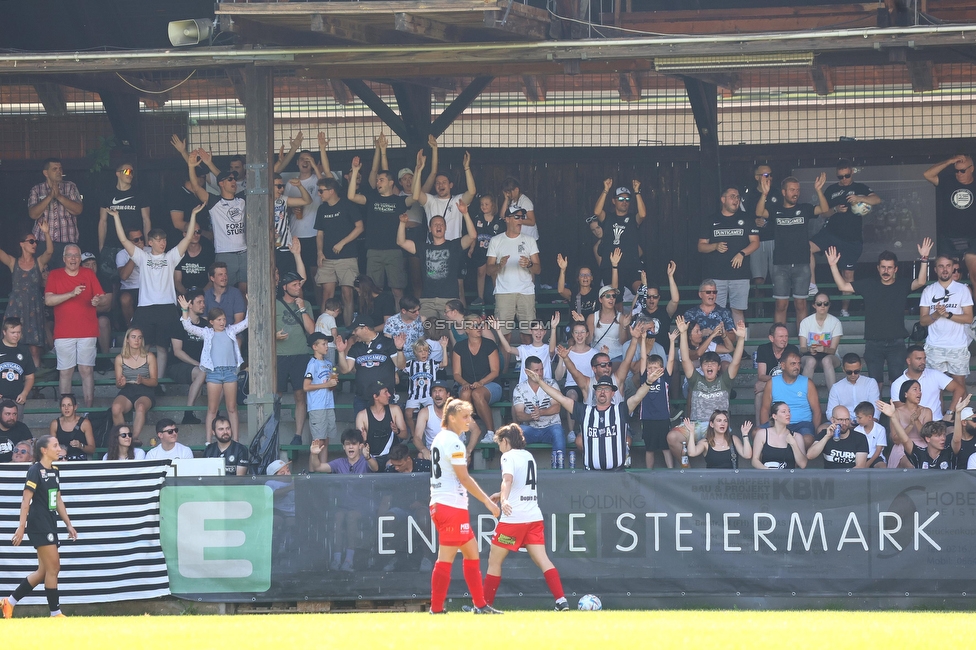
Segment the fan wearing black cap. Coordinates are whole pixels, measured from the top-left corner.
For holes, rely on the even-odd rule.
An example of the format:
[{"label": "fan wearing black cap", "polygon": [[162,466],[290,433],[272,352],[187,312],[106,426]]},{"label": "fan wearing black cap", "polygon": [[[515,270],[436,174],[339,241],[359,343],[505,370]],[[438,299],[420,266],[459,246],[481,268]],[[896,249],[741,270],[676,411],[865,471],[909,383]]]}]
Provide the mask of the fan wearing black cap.
[{"label": "fan wearing black cap", "polygon": [[583,465],[586,470],[616,470],[623,469],[629,453],[631,438],[628,431],[628,423],[630,415],[642,401],[649,389],[663,374],[664,368],[648,369],[648,379],[641,384],[635,394],[624,402],[614,403],[617,386],[611,376],[602,376],[594,383],[595,405],[577,402],[563,395],[558,388],[548,384],[533,370],[525,370],[527,377],[540,387],[555,402],[571,413],[580,430],[574,443],[583,453]]},{"label": "fan wearing black cap", "polygon": [[342,373],[355,373],[355,382],[354,411],[358,413],[366,408],[373,388],[379,381],[390,390],[391,395],[395,394],[396,368],[403,368],[405,364],[403,349],[406,339],[405,334],[397,335],[394,339],[374,331],[375,322],[367,316],[360,316],[353,324],[350,337],[346,339],[340,336],[335,341],[339,368]]},{"label": "fan wearing black cap", "polygon": [[[617,187],[612,194],[613,215],[608,215],[605,209],[605,203],[613,186],[613,178],[607,178],[604,182],[604,189],[596,201],[593,212],[602,226],[603,234],[598,252],[601,263],[602,284],[609,285],[611,281],[611,271],[610,252],[619,247],[623,255],[619,263],[618,274],[620,286],[629,287],[636,294],[640,285],[640,257],[638,227],[646,217],[646,207],[640,192],[641,182],[637,180],[632,181],[633,190],[623,186]],[[632,201],[636,201],[636,215],[631,215],[630,209]]]},{"label": "fan wearing black cap", "polygon": [[385,467],[390,452],[394,445],[408,439],[411,435],[405,422],[402,409],[395,404],[391,404],[393,393],[380,381],[375,381],[370,391],[371,395],[369,407],[357,413],[355,421],[356,428],[362,433],[364,442],[375,456],[381,470]]},{"label": "fan wearing black cap", "polygon": [[201,202],[206,204],[206,208],[209,212],[214,235],[214,245],[217,261],[226,263],[231,284],[236,286],[245,295],[247,291],[247,264],[245,230],[245,200],[237,196],[239,175],[233,171],[224,171],[217,174],[216,181],[220,191],[220,196],[209,194],[206,189],[199,184],[196,174],[196,166],[202,161],[206,162],[211,159],[210,154],[201,149],[189,153],[187,159],[191,189]]},{"label": "fan wearing black cap", "polygon": [[296,427],[292,444],[302,444],[301,439],[307,414],[306,396],[304,390],[304,376],[309,357],[307,338],[314,330],[314,321],[308,313],[302,295],[303,277],[293,272],[286,272],[278,284],[282,290],[281,296],[277,299],[275,312],[277,377],[277,392],[279,396],[286,391],[290,381],[296,402],[294,414]]}]

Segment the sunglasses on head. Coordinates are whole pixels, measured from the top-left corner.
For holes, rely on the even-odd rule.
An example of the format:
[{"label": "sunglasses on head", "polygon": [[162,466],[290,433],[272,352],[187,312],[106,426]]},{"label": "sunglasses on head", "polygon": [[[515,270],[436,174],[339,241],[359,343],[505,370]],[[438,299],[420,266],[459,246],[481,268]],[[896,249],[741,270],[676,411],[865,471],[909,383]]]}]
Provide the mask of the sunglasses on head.
[{"label": "sunglasses on head", "polygon": [[848,173],[849,174],[838,174],[837,177],[839,179],[848,179],[852,178],[852,174]]}]

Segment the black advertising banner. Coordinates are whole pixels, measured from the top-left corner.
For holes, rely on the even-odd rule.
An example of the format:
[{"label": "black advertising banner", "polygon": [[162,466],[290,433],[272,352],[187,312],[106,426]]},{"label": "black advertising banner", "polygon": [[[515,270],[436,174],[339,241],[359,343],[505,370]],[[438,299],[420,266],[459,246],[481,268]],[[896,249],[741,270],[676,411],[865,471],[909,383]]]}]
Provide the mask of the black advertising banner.
[{"label": "black advertising banner", "polygon": [[[976,588],[976,475],[962,471],[742,471],[542,472],[539,477],[540,505],[545,517],[547,551],[558,568],[567,591],[612,596],[857,596],[861,597],[962,596]],[[395,475],[346,476],[316,475],[230,479],[174,479],[163,489],[161,527],[172,592],[179,596],[226,602],[349,599],[408,599],[428,596],[437,540],[428,513],[428,476]],[[547,596],[546,584],[526,553],[507,558],[499,595]],[[495,521],[479,503],[471,499],[471,519],[485,567]],[[482,472],[474,476],[489,494],[498,490],[500,474]],[[457,560],[450,595],[459,596],[466,592]]]}]

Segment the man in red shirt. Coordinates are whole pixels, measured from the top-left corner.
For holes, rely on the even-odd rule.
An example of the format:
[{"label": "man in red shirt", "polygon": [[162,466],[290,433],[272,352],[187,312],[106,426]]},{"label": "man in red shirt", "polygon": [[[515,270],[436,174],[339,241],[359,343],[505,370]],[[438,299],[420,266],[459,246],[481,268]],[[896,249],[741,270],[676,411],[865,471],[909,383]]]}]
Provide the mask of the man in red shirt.
[{"label": "man in red shirt", "polygon": [[81,250],[76,244],[70,244],[65,247],[63,255],[64,267],[50,272],[45,289],[45,305],[54,308],[54,335],[59,375],[59,389],[61,394],[71,393],[71,383],[76,365],[82,378],[83,394],[85,405],[91,408],[94,398],[94,378],[93,374],[96,358],[96,342],[99,332],[97,312],[106,296],[94,272],[81,266]]}]

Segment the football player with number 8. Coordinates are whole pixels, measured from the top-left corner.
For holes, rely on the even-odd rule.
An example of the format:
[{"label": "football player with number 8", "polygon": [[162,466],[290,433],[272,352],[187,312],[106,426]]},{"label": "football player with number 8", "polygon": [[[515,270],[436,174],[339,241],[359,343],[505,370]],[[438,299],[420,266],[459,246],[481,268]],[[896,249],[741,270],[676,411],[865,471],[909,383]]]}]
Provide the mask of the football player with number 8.
[{"label": "football player with number 8", "polygon": [[492,540],[487,574],[485,580],[485,597],[488,604],[492,606],[501,578],[501,566],[510,551],[517,551],[524,547],[532,560],[542,571],[548,587],[556,600],[555,611],[565,611],[570,608],[564,594],[559,573],[547,555],[545,547],[545,533],[542,513],[538,505],[537,484],[537,466],[531,453],[525,449],[526,442],[520,427],[514,424],[502,427],[494,433],[501,455],[502,482],[500,491],[490,498],[499,501],[502,515]]},{"label": "football player with number 8", "polygon": [[435,436],[431,444],[431,490],[430,513],[438,535],[438,556],[431,576],[431,613],[442,614],[450,582],[453,561],[459,549],[463,556],[463,574],[471,595],[475,614],[496,614],[500,613],[485,602],[477,543],[470,525],[468,509],[468,491],[485,505],[494,517],[499,518],[499,508],[468,473],[465,449],[459,436],[471,429],[473,408],[470,403],[457,399],[448,399],[443,408],[442,430]]}]

